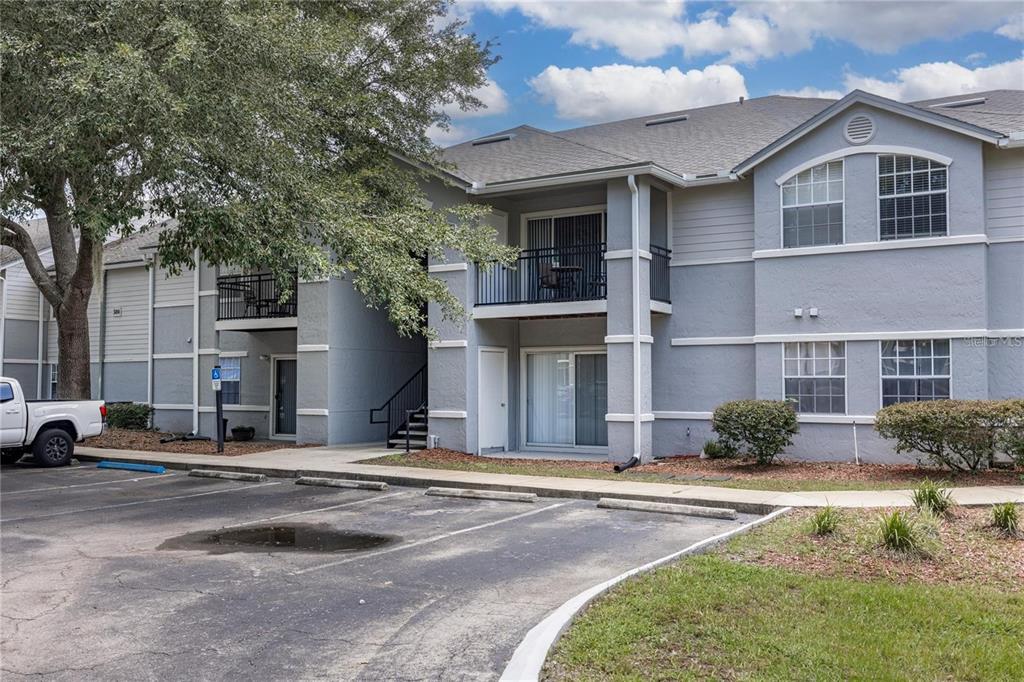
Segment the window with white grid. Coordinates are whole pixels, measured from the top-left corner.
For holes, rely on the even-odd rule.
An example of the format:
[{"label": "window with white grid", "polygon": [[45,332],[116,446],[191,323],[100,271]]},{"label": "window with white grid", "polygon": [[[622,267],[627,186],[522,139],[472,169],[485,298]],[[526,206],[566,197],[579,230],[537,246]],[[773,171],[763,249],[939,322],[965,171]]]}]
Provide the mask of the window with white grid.
[{"label": "window with white grid", "polygon": [[843,243],[844,166],[842,159],[818,165],[798,173],[785,182],[781,187],[783,247],[802,247]]},{"label": "window with white grid", "polygon": [[884,240],[924,237],[943,236],[947,234],[947,167],[939,162],[920,157],[887,154],[878,156],[878,170],[880,238]]},{"label": "window with white grid", "polygon": [[228,405],[235,405],[240,404],[240,358],[221,358],[220,362],[221,368],[221,389],[223,404]]},{"label": "window with white grid", "polygon": [[902,402],[944,399],[950,398],[951,365],[949,340],[894,340],[881,342],[882,407]]},{"label": "window with white grid", "polygon": [[845,342],[794,342],[784,344],[784,379],[786,400],[795,400],[797,411],[802,413],[841,414],[846,413],[845,394],[846,365]]}]

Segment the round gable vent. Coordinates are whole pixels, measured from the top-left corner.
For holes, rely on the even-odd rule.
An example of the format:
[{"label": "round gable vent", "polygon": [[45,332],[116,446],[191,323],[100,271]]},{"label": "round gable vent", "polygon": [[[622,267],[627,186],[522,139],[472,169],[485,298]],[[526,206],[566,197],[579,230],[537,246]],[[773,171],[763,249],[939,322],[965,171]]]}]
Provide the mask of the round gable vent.
[{"label": "round gable vent", "polygon": [[873,120],[867,115],[859,114],[850,118],[846,123],[844,133],[846,140],[852,144],[863,144],[871,140],[875,132],[875,125]]}]

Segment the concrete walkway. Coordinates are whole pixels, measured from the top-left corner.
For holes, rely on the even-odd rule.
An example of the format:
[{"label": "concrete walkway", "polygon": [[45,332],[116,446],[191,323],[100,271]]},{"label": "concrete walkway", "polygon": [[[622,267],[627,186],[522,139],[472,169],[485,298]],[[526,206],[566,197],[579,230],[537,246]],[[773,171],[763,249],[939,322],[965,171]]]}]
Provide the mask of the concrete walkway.
[{"label": "concrete walkway", "polygon": [[[730,507],[742,512],[765,513],[780,507],[819,507],[828,504],[838,507],[892,507],[911,506],[910,490],[799,492],[785,492],[616,480],[519,475],[362,464],[356,462],[392,452],[378,445],[285,449],[237,456],[225,456],[151,452],[78,447],[75,452],[79,459],[154,463],[177,469],[198,468],[260,473],[278,477],[321,476],[383,481],[393,484],[419,487],[440,486],[536,493],[541,496],[592,499],[606,497]],[[988,505],[1001,502],[1024,503],[1024,486],[977,486],[952,489],[953,498],[961,505]]]}]

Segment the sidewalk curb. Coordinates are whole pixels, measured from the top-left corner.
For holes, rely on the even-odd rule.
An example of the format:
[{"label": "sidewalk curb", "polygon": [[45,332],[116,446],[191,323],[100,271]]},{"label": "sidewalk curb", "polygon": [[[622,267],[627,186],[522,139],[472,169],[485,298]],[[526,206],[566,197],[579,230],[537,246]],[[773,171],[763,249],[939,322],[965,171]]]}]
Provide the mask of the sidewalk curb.
[{"label": "sidewalk curb", "polygon": [[532,503],[537,501],[537,495],[533,493],[528,493],[480,490],[469,488],[439,487],[431,487],[426,490],[425,495],[432,496],[464,498]]},{"label": "sidewalk curb", "polygon": [[667,503],[636,501],[617,498],[601,498],[598,502],[597,507],[602,509],[659,513],[673,515],[681,515],[720,519],[733,520],[737,519],[737,513],[734,509],[721,507],[699,506]]},{"label": "sidewalk curb", "polygon": [[323,477],[301,476],[295,479],[296,485],[317,486],[339,488],[383,491],[388,489],[388,484],[383,482],[355,480],[337,477]]},{"label": "sidewalk curb", "polygon": [[521,682],[538,680],[544,663],[551,649],[584,607],[607,590],[629,578],[646,572],[684,556],[703,552],[731,538],[777,518],[791,511],[792,507],[783,507],[761,518],[731,530],[693,544],[679,551],[633,569],[584,591],[559,606],[529,631],[513,653],[500,678],[500,682]]},{"label": "sidewalk curb", "polygon": [[211,478],[261,483],[266,481],[267,476],[262,473],[250,473],[227,471],[216,469],[191,469],[187,475],[194,477]]},{"label": "sidewalk curb", "polygon": [[[522,484],[510,484],[479,482],[470,483],[437,475],[426,477],[414,477],[401,474],[353,472],[349,471],[304,469],[296,470],[257,466],[174,462],[162,461],[158,453],[154,453],[152,460],[170,469],[190,470],[203,469],[263,474],[269,477],[296,479],[300,477],[335,478],[341,476],[353,480],[385,482],[390,485],[420,488],[447,487],[535,494],[539,497],[580,499],[596,501],[609,495],[610,491],[560,489]],[[636,501],[657,502],[731,508],[740,513],[765,514],[775,511],[780,505],[742,501],[726,501],[692,495],[682,496],[657,495],[615,492],[615,497]],[[125,458],[112,454],[101,456],[81,453],[78,457],[83,460],[138,461],[137,459]]]}]

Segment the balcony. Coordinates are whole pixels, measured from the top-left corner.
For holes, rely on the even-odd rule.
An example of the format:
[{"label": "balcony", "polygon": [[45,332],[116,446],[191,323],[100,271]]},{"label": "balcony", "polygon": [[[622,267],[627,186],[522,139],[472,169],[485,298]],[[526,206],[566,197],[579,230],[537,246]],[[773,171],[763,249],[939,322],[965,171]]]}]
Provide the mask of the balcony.
[{"label": "balcony", "polygon": [[605,242],[590,244],[522,250],[518,261],[511,268],[499,265],[478,269],[476,306],[517,305],[603,301],[606,297]]},{"label": "balcony", "polygon": [[297,276],[293,275],[289,296],[282,300],[282,288],[275,277],[269,273],[218,276],[218,312],[216,329],[221,330],[250,330],[295,328],[297,324]]},{"label": "balcony", "polygon": [[650,300],[667,304],[671,304],[670,285],[670,270],[671,250],[659,246],[651,245],[650,250],[652,257],[650,272]]}]

